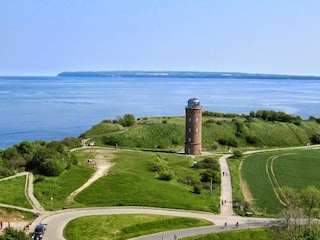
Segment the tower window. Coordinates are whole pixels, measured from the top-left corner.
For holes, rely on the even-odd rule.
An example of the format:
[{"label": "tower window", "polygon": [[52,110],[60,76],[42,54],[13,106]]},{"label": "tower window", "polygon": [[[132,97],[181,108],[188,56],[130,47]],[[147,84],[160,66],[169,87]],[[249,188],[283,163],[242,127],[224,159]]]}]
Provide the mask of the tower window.
[{"label": "tower window", "polygon": [[196,118],[196,122],[200,121],[198,120],[200,119]]},{"label": "tower window", "polygon": [[189,129],[189,133],[191,133],[192,129],[190,127]]},{"label": "tower window", "polygon": [[199,131],[199,129],[197,127],[196,130],[197,134]]},{"label": "tower window", "polygon": [[191,138],[189,138],[188,141],[191,142]]},{"label": "tower window", "polygon": [[192,120],[191,116],[190,118],[189,116],[189,122],[193,121]]}]

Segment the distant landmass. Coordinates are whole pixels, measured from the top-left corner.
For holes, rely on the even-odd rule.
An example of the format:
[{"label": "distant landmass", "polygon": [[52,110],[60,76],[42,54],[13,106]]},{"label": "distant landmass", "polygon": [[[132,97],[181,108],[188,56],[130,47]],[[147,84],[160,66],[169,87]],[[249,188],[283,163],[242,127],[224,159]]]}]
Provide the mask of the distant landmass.
[{"label": "distant landmass", "polygon": [[289,75],[267,74],[240,73],[238,72],[202,72],[180,71],[79,71],[75,72],[62,72],[57,75],[59,77],[120,77],[126,77],[155,78],[159,77],[164,78],[217,78],[240,79],[302,79],[311,79],[320,80],[320,76],[309,76]]}]

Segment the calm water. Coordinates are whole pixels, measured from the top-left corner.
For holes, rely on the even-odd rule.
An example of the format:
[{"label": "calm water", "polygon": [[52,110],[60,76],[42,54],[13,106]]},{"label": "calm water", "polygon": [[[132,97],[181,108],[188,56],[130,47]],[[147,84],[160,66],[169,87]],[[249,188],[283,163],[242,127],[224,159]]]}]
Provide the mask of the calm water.
[{"label": "calm water", "polygon": [[69,136],[78,136],[93,125],[105,119],[114,119],[118,116],[128,113],[132,114],[136,117],[155,116],[173,116],[184,115],[185,107],[189,98],[194,97],[199,99],[204,110],[227,113],[248,113],[253,110],[268,109],[299,115],[306,119],[310,116],[320,117],[320,80],[295,80],[213,79],[204,78],[200,79],[178,78],[99,78],[17,77],[13,78],[5,77],[0,77],[0,104],[1,108],[0,129],[0,148],[5,148],[25,140],[33,141],[38,139],[47,140],[59,140]]}]

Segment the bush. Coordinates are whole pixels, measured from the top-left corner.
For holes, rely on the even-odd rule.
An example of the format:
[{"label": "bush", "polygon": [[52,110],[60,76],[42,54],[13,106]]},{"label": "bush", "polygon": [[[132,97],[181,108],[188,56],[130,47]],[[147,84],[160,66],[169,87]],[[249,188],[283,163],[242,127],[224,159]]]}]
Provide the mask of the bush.
[{"label": "bush", "polygon": [[157,174],[159,174],[158,178],[161,180],[169,181],[173,178],[174,174],[169,170],[167,171],[162,171]]},{"label": "bush", "polygon": [[246,140],[248,144],[256,146],[262,146],[263,144],[261,140],[257,137],[256,136],[248,135],[250,136],[246,136]]},{"label": "bush", "polygon": [[317,134],[313,136],[312,135],[311,139],[310,139],[313,144],[320,144],[320,134]]},{"label": "bush", "polygon": [[193,188],[193,192],[197,194],[200,194],[201,192],[201,185],[198,183],[194,183]]},{"label": "bush", "polygon": [[221,138],[216,141],[219,143],[219,144],[233,147],[237,147],[238,145],[237,141],[233,138]]},{"label": "bush", "polygon": [[203,182],[211,182],[211,178],[214,184],[219,184],[221,183],[221,179],[220,174],[218,171],[214,171],[214,170],[209,169],[201,173],[200,174],[200,178],[201,176],[200,181]]},{"label": "bush", "polygon": [[8,227],[4,229],[4,235],[0,236],[0,240],[29,240],[30,238],[21,230],[17,230],[11,227]]},{"label": "bush", "polygon": [[189,176],[187,176],[183,179],[179,179],[179,182],[189,186],[193,186],[196,182],[196,181],[193,177]]},{"label": "bush", "polygon": [[210,158],[205,158],[205,159],[199,162],[198,163],[198,168],[201,169],[210,169],[218,171],[220,170],[220,167],[218,161],[214,159],[209,157]]},{"label": "bush", "polygon": [[242,157],[243,155],[243,153],[239,150],[237,149],[233,151],[233,156],[231,157],[238,159]]},{"label": "bush", "polygon": [[118,117],[118,120],[119,124],[120,124],[125,127],[129,127],[134,125],[136,121],[134,115],[130,114],[126,114],[121,118],[122,117]]}]

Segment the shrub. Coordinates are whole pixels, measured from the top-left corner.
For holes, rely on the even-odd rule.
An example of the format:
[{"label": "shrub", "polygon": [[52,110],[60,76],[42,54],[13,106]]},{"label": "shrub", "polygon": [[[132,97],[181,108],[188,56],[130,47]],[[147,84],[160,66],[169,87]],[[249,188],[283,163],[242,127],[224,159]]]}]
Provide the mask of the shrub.
[{"label": "shrub", "polygon": [[201,173],[200,174],[200,178],[201,176],[200,181],[203,182],[211,182],[211,178],[212,180],[212,182],[215,183],[219,184],[221,183],[221,179],[220,174],[218,171],[214,171],[214,170],[209,169]]},{"label": "shrub", "polygon": [[233,156],[232,157],[237,159],[241,158],[243,154],[240,150],[236,149],[233,151]]},{"label": "shrub", "polygon": [[194,183],[193,186],[193,192],[197,194],[200,194],[201,192],[201,185],[198,183]]},{"label": "shrub", "polygon": [[250,135],[246,136],[246,139],[247,143],[255,146],[262,146],[263,144],[261,140],[257,137],[255,136]]},{"label": "shrub", "polygon": [[198,168],[203,169],[210,169],[218,171],[220,170],[220,167],[218,161],[212,158],[209,157],[199,162],[198,163]]},{"label": "shrub", "polygon": [[183,179],[179,179],[179,182],[189,186],[193,186],[196,182],[196,181],[193,177],[189,176],[187,176]]},{"label": "shrub", "polygon": [[313,144],[320,144],[320,134],[317,134],[313,136],[312,135],[311,139],[310,139]]},{"label": "shrub", "polygon": [[237,141],[233,138],[221,138],[217,140],[219,144],[233,147],[237,147],[238,145]]},{"label": "shrub", "polygon": [[169,181],[173,178],[174,174],[173,175],[172,171],[168,170],[166,171],[162,171],[157,174],[159,174],[158,178],[161,180]]}]

